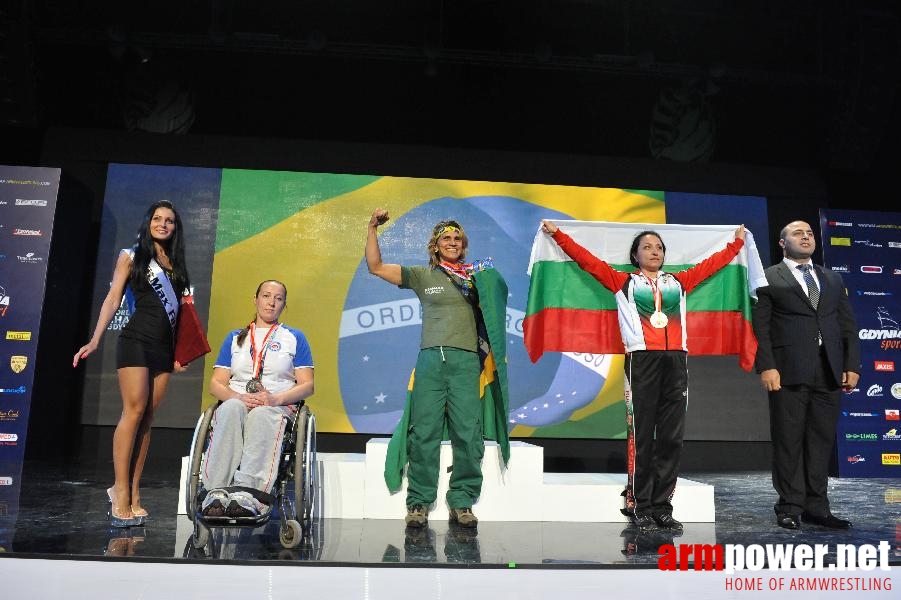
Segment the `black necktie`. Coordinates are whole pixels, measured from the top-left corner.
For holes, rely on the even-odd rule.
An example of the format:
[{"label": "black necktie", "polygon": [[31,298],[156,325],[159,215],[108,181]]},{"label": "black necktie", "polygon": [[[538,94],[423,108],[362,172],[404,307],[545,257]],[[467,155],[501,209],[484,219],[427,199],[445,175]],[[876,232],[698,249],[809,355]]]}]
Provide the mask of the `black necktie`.
[{"label": "black necktie", "polygon": [[819,288],[811,273],[811,266],[807,264],[799,265],[796,267],[802,271],[804,280],[807,286],[808,294],[812,306],[816,309],[818,305],[819,297]]}]

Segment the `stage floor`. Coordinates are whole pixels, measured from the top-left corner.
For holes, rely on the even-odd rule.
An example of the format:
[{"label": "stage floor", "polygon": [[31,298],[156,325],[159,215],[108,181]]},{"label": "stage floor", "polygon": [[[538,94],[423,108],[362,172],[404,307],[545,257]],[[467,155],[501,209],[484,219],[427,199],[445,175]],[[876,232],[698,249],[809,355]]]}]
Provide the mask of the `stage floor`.
[{"label": "stage floor", "polygon": [[451,566],[455,565],[550,566],[585,568],[656,567],[661,543],[779,544],[828,544],[831,552],[839,544],[891,544],[891,564],[901,565],[901,479],[831,479],[830,492],[834,514],[853,520],[854,528],[841,532],[806,524],[799,532],[777,528],[772,507],[774,497],[768,472],[683,473],[684,477],[715,486],[716,523],[686,523],[684,535],[674,538],[661,533],[643,536],[624,523],[481,522],[476,532],[455,527],[444,521],[433,521],[426,530],[407,531],[400,514],[396,520],[321,519],[314,523],[310,536],[301,547],[286,551],[279,543],[277,522],[259,528],[213,529],[211,546],[199,552],[188,544],[192,524],[184,515],[177,516],[179,465],[169,460],[148,465],[143,488],[144,504],[153,515],[144,527],[125,530],[108,527],[105,488],[110,485],[111,465],[86,463],[74,462],[28,462],[24,465],[17,519],[0,518],[8,530],[0,532],[4,553],[34,557],[96,559],[122,557],[156,560],[298,561],[325,564],[365,565],[392,564]]}]

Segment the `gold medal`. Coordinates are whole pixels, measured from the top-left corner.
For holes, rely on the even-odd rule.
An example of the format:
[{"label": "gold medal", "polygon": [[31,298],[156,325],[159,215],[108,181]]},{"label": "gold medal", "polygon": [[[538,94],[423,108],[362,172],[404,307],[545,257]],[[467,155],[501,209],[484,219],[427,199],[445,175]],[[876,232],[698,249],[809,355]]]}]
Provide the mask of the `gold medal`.
[{"label": "gold medal", "polygon": [[650,317],[649,321],[652,326],[659,329],[666,327],[668,322],[668,318],[663,312],[659,311],[655,311]]}]

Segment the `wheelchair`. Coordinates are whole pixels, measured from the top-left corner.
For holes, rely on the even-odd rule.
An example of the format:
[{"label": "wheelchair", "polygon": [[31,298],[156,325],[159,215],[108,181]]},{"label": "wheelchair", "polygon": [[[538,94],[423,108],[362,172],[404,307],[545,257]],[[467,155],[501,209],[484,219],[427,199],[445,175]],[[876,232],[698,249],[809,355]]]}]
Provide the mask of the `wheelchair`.
[{"label": "wheelchair", "polygon": [[189,543],[197,549],[203,549],[209,542],[210,527],[249,526],[259,526],[265,524],[276,511],[280,517],[279,538],[284,549],[296,548],[311,529],[314,513],[317,487],[316,466],[316,432],[315,417],[302,400],[289,426],[286,430],[280,454],[278,472],[272,494],[276,498],[272,510],[258,517],[204,517],[200,510],[206,491],[202,487],[200,479],[210,440],[212,417],[219,403],[211,406],[200,416],[194,431],[185,486],[185,510],[193,524],[193,534]]}]

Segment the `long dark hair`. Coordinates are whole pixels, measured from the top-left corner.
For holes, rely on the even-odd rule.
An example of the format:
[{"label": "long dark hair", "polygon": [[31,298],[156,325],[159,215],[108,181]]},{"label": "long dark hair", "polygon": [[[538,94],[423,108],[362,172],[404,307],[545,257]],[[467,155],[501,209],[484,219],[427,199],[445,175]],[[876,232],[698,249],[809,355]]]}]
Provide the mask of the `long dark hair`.
[{"label": "long dark hair", "polygon": [[[237,337],[237,342],[238,346],[242,346],[250,330],[250,323],[255,322],[257,316],[256,312],[248,325],[243,328],[239,333]],[[287,289],[284,283],[280,281],[272,279],[261,281],[257,288],[254,297],[257,298],[263,285],[267,283],[274,283],[280,285],[285,291],[285,301],[287,298]]]},{"label": "long dark hair", "polygon": [[645,235],[652,235],[658,238],[661,244],[665,257],[666,251],[666,246],[661,237],[660,234],[655,231],[650,230],[646,230],[637,234],[633,240],[629,255],[631,264],[636,267],[640,267],[637,258],[637,252],[640,241]]},{"label": "long dark hair", "polygon": [[134,247],[133,267],[130,277],[130,283],[133,289],[138,289],[147,285],[147,272],[150,260],[156,258],[156,252],[150,230],[150,223],[157,208],[164,208],[172,210],[175,216],[175,231],[166,244],[168,256],[172,266],[170,280],[177,295],[181,296],[191,286],[185,260],[183,228],[181,219],[178,212],[169,200],[161,200],[152,204],[146,212],[138,230]]}]

